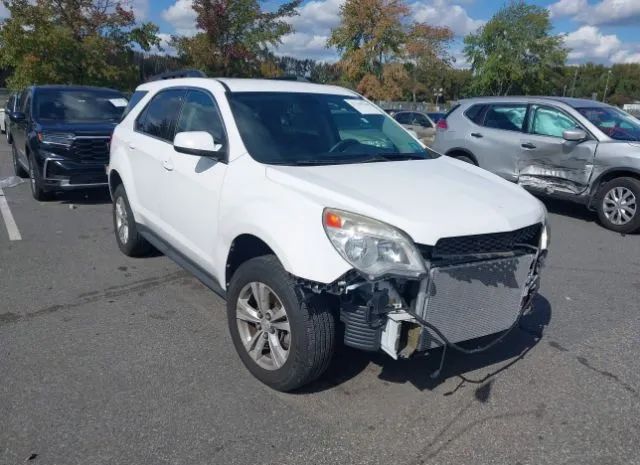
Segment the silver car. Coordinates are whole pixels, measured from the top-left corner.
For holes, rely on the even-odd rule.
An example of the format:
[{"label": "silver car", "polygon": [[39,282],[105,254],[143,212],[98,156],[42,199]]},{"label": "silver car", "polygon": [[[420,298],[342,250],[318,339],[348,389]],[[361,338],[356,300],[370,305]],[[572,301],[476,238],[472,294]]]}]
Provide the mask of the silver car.
[{"label": "silver car", "polygon": [[391,111],[390,114],[395,120],[406,128],[415,132],[418,138],[427,145],[431,145],[434,139],[436,130],[436,125],[432,119],[425,113],[417,111]]},{"label": "silver car", "polygon": [[615,107],[591,100],[549,97],[488,97],[464,100],[450,111],[445,120],[439,122],[433,147],[438,152],[482,167],[535,193],[567,199],[580,203],[597,212],[601,223],[608,228],[623,234],[640,230],[640,212],[637,204],[640,199],[640,121]]}]

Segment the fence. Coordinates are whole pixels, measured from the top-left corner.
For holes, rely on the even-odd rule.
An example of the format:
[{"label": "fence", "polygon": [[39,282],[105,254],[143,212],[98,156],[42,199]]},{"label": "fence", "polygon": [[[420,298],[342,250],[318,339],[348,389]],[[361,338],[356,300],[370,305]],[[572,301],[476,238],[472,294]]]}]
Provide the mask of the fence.
[{"label": "fence", "polygon": [[427,112],[436,112],[445,111],[451,106],[451,102],[443,103],[436,105],[431,103],[421,102],[399,101],[379,101],[375,103],[382,108],[386,109],[403,110]]}]

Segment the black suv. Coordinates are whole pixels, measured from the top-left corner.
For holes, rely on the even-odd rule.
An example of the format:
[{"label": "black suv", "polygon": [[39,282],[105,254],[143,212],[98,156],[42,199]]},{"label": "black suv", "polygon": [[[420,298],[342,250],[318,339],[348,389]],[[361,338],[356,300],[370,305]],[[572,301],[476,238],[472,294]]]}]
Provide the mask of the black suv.
[{"label": "black suv", "polygon": [[17,176],[30,177],[32,193],[36,200],[48,200],[54,191],[107,186],[105,167],[108,163],[110,140],[113,130],[120,120],[127,103],[123,94],[115,90],[93,87],[67,86],[32,86],[23,91],[19,97],[20,107],[10,115],[12,126],[12,147],[14,168]]}]

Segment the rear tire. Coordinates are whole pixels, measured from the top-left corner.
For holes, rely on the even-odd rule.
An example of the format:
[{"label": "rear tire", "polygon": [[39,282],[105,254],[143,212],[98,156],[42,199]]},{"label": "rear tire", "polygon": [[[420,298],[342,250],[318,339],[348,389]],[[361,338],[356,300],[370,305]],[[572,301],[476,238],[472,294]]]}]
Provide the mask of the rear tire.
[{"label": "rear tire", "polygon": [[42,177],[40,173],[33,155],[28,155],[29,165],[29,174],[31,190],[33,198],[38,201],[46,201],[51,200],[53,196],[52,192],[47,190],[44,186]]},{"label": "rear tire", "polygon": [[140,257],[148,255],[151,251],[152,247],[150,243],[140,235],[123,185],[121,183],[115,190],[113,198],[113,206],[112,211],[115,237],[119,248],[126,255],[132,257]]},{"label": "rear tire", "polygon": [[602,225],[608,229],[621,233],[632,233],[640,230],[640,212],[638,203],[640,202],[640,180],[628,177],[620,177],[607,182],[600,186],[596,200],[596,206],[599,219]]},{"label": "rear tire", "polygon": [[[268,255],[251,259],[241,265],[233,275],[228,288],[227,301],[228,324],[233,342],[243,364],[259,381],[276,390],[286,392],[299,388],[321,376],[330,364],[335,344],[335,316],[327,301],[318,295],[306,300],[298,289],[295,281],[284,269],[275,255]],[[258,299],[256,295],[264,297]]]}]

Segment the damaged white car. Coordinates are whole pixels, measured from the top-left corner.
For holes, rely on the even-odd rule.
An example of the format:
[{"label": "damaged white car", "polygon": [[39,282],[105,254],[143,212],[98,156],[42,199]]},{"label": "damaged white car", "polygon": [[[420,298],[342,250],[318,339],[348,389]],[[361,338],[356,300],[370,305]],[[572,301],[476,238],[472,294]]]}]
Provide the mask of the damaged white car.
[{"label": "damaged white car", "polygon": [[253,375],[272,388],[285,391],[296,389],[319,377],[329,365],[339,333],[345,344],[365,350],[385,352],[396,359],[444,346],[461,349],[457,343],[493,334],[497,338],[516,325],[538,288],[540,266],[547,250],[548,236],[545,207],[525,190],[483,170],[437,154],[422,145],[387,114],[352,91],[338,87],[286,81],[185,78],[150,82],[139,87],[112,139],[109,172],[115,234],[120,249],[127,255],[144,255],[153,244],[226,299],[231,337],[241,359]]},{"label": "damaged white car", "polygon": [[450,111],[446,118],[438,122],[435,141],[432,147],[438,152],[484,168],[537,194],[561,198],[582,204],[596,211],[603,226],[621,233],[640,231],[640,121],[618,108],[592,100],[556,97],[482,97],[462,101]]}]

